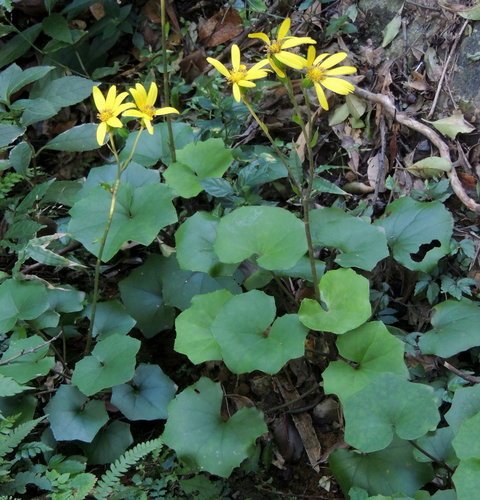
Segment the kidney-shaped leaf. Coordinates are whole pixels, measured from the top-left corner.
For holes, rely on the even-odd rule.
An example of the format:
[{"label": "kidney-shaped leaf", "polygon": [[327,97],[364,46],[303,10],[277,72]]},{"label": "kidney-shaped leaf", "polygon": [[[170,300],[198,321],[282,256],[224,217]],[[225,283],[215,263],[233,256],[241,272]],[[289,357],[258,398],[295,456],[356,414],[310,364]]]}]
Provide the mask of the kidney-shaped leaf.
[{"label": "kidney-shaped leaf", "polygon": [[461,460],[460,463],[452,477],[454,483],[457,496],[457,500],[471,500],[477,498],[480,490],[480,459],[470,459],[468,460]]},{"label": "kidney-shaped leaf", "polygon": [[453,226],[453,218],[449,211],[439,201],[427,202],[420,202],[408,197],[404,197],[395,201],[388,206],[386,212],[387,216],[375,223],[384,228],[387,235],[388,243],[395,259],[410,270],[428,272],[434,268],[439,260],[449,252]]},{"label": "kidney-shaped leaf", "polygon": [[144,420],[167,419],[167,405],[172,399],[176,391],[176,386],[172,380],[156,365],[140,364],[136,369],[134,377],[130,383],[117,386],[112,389],[112,393],[111,402],[130,420]]},{"label": "kidney-shaped leaf", "polygon": [[104,403],[100,401],[93,401],[87,402],[87,399],[77,388],[70,385],[62,385],[57,390],[55,395],[45,407],[45,412],[50,423],[53,434],[57,441],[69,441],[78,440],[86,442],[91,442],[100,429],[108,420],[108,415],[106,411]]},{"label": "kidney-shaped leaf", "polygon": [[369,300],[369,283],[367,279],[350,269],[331,270],[324,274],[319,283],[321,299],[325,305],[325,309],[314,299],[304,299],[301,304],[299,312],[300,321],[306,326],[312,330],[332,332],[338,334],[342,334],[363,324],[371,316],[371,306]]},{"label": "kidney-shaped leaf", "polygon": [[412,383],[397,375],[388,372],[378,376],[360,391],[355,393],[344,402],[344,413],[346,422],[345,441],[360,450],[366,452],[371,452],[384,449],[391,443],[395,433],[400,439],[410,440],[417,439],[435,428],[440,418],[433,389],[425,385]]},{"label": "kidney-shaped leaf", "polygon": [[258,255],[257,263],[262,267],[269,270],[292,268],[307,251],[307,246],[303,222],[292,213],[282,208],[269,206],[247,206],[236,209],[222,218],[217,229],[217,237],[214,248],[222,263],[238,263],[254,255]]},{"label": "kidney-shaped leaf", "polygon": [[369,322],[339,337],[336,342],[340,355],[349,360],[355,362],[355,367],[344,361],[335,361],[330,363],[328,367],[323,373],[324,387],[327,394],[334,393],[343,401],[366,386],[380,374],[388,372],[398,374],[406,379],[408,375],[408,370],[404,362],[404,344],[390,333],[382,322]]},{"label": "kidney-shaped leaf", "polygon": [[310,211],[310,221],[314,246],[322,246],[331,247],[342,250],[335,260],[341,267],[357,267],[364,270],[371,271],[378,262],[389,255],[385,233],[381,229],[358,217],[352,216],[335,207]]},{"label": "kidney-shaped leaf", "polygon": [[72,383],[78,387],[85,395],[89,396],[95,394],[103,389],[112,387],[128,381],[133,377],[136,360],[136,355],[140,348],[140,341],[120,334],[114,334],[98,342],[93,350],[91,355],[85,357],[76,364],[72,378]]},{"label": "kidney-shaped leaf", "polygon": [[462,423],[455,437],[452,442],[455,451],[458,458],[462,460],[467,459],[480,459],[480,412],[470,418],[469,418]]},{"label": "kidney-shaped leaf", "polygon": [[118,421],[114,421],[99,431],[91,443],[82,447],[88,459],[88,464],[111,464],[122,455],[133,442],[133,438],[130,429],[130,425],[124,422]]},{"label": "kidney-shaped leaf", "polygon": [[289,314],[274,320],[276,311],[274,298],[260,291],[254,290],[234,297],[224,304],[211,326],[211,330],[220,347],[223,359],[228,368],[234,373],[239,374],[258,370],[272,374],[277,373],[288,360],[302,356],[304,352],[304,344],[307,332],[295,314]]},{"label": "kidney-shaped leaf", "polygon": [[190,466],[224,477],[228,477],[234,468],[238,466],[252,453],[256,439],[268,430],[261,412],[254,408],[242,408],[227,420],[221,417],[221,409],[223,392],[220,385],[206,378],[202,377],[197,383],[187,388],[181,393],[169,404],[168,411],[169,417],[167,421],[163,435],[163,440],[167,445],[175,450],[178,457]]},{"label": "kidney-shaped leaf", "polygon": [[[95,317],[95,322],[93,328],[93,335],[95,338],[97,335],[100,339],[105,338],[113,334],[127,334],[135,326],[136,322],[127,312],[124,306],[119,301],[111,300],[112,301],[101,302],[97,304],[97,309]],[[91,316],[91,312],[90,308],[87,312],[89,320]]]},{"label": "kidney-shaped leaf", "polygon": [[476,385],[471,387],[461,387],[456,390],[454,394],[451,407],[445,415],[445,418],[449,425],[456,434],[458,432],[463,422],[479,413],[480,413],[480,385]]},{"label": "kidney-shaped leaf", "polygon": [[433,329],[422,335],[419,341],[419,346],[423,353],[428,354],[434,354],[446,358],[450,357],[458,353],[480,345],[480,309],[479,305],[466,299],[460,301],[448,300],[435,306],[431,321]]}]

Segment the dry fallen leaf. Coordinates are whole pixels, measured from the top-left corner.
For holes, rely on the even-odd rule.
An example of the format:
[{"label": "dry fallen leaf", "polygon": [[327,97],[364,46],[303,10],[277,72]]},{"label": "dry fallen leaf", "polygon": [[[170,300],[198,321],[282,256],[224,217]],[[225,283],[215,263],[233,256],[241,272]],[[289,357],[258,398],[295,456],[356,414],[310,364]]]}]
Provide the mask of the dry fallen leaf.
[{"label": "dry fallen leaf", "polygon": [[199,25],[199,40],[205,47],[215,47],[231,40],[243,32],[243,27],[242,20],[237,10],[230,8],[226,9],[221,9],[213,16]]}]

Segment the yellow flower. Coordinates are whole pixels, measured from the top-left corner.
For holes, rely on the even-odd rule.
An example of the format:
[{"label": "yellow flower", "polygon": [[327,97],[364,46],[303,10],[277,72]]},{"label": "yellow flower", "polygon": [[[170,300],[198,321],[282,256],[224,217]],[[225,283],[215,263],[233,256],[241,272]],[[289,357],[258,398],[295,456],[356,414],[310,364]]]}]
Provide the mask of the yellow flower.
[{"label": "yellow flower", "polygon": [[97,141],[99,145],[103,145],[109,128],[120,128],[124,126],[118,117],[122,112],[134,106],[133,103],[122,103],[124,99],[128,96],[128,92],[122,92],[117,96],[116,86],[114,85],[109,88],[106,99],[98,87],[93,87],[93,99],[98,111],[97,117],[100,121],[96,134]]},{"label": "yellow flower", "polygon": [[284,78],[286,73],[278,66],[277,61],[287,66],[296,69],[303,69],[305,66],[305,59],[300,55],[289,52],[286,50],[304,44],[314,44],[317,42],[309,37],[303,37],[287,36],[290,29],[291,23],[290,18],[286,18],[281,24],[278,30],[276,39],[272,41],[265,33],[256,33],[248,34],[249,38],[260,39],[266,44],[267,56],[269,62],[272,68],[279,77]]},{"label": "yellow flower", "polygon": [[339,75],[346,75],[355,73],[358,70],[352,66],[341,66],[336,68],[332,68],[347,57],[346,52],[341,52],[331,55],[327,53],[321,54],[316,57],[316,52],[314,47],[310,46],[308,49],[306,64],[306,76],[314,85],[319,102],[323,109],[328,110],[329,106],[322,86],[338,94],[345,95],[353,92],[355,88],[351,83],[341,78],[335,78]]},{"label": "yellow flower", "polygon": [[152,82],[149,87],[148,94],[144,86],[138,83],[132,88],[129,90],[135,102],[137,109],[130,109],[123,114],[124,116],[140,118],[150,134],[154,133],[153,127],[151,122],[155,116],[160,116],[173,113],[177,114],[180,112],[172,107],[155,108],[154,104],[155,104],[158,94],[158,89],[156,84]]}]

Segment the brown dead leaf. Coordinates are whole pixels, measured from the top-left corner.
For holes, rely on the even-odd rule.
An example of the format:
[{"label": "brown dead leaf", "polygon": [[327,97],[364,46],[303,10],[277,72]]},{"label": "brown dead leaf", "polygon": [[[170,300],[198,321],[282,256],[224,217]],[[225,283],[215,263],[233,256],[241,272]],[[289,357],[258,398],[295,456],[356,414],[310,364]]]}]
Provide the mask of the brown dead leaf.
[{"label": "brown dead leaf", "polygon": [[92,4],[89,8],[90,12],[95,19],[97,21],[101,19],[105,16],[105,11],[103,3],[99,2]]},{"label": "brown dead leaf", "polygon": [[[388,168],[388,159],[384,154],[383,162],[383,166],[382,163],[381,152],[378,152],[377,154],[371,157],[367,161],[367,175],[369,182],[370,186],[375,189],[378,180],[379,181],[378,192],[382,193],[386,191],[385,184],[385,178]],[[379,177],[381,171],[381,177]]]},{"label": "brown dead leaf", "polygon": [[203,73],[208,65],[205,52],[203,48],[196,50],[183,58],[180,62],[179,65],[183,76],[187,82],[192,82],[195,78]]},{"label": "brown dead leaf", "polygon": [[238,11],[232,8],[221,9],[213,16],[199,25],[199,40],[205,47],[215,47],[231,40],[243,32],[243,23]]}]

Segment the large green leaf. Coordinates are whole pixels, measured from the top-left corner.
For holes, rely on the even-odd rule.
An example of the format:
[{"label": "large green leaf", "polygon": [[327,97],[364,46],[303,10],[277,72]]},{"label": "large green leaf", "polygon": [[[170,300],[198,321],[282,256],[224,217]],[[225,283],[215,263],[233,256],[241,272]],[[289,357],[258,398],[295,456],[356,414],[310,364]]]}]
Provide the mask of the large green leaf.
[{"label": "large green leaf", "polygon": [[27,85],[38,80],[50,72],[55,67],[51,66],[35,66],[23,70],[16,64],[12,64],[0,73],[0,101],[4,103],[9,103],[10,97],[13,93],[17,92]]},{"label": "large green leaf", "polygon": [[204,190],[200,181],[207,178],[220,178],[227,170],[233,159],[231,152],[225,145],[222,139],[216,138],[211,138],[205,141],[200,141],[186,145],[183,149],[177,151],[176,156],[177,162],[171,164],[164,173],[166,183],[180,196],[184,198],[192,198]]},{"label": "large green leaf", "polygon": [[409,269],[416,271],[430,272],[436,265],[438,260],[449,253],[453,226],[453,218],[449,211],[439,201],[427,202],[420,202],[408,197],[404,197],[395,201],[388,206],[386,212],[386,217],[377,221],[376,225],[383,227],[386,233],[389,245],[396,260]]},{"label": "large green leaf", "polygon": [[33,43],[40,34],[42,30],[42,26],[41,23],[36,23],[31,26],[23,30],[3,45],[0,56],[0,68],[14,62],[29,50],[31,49]]},{"label": "large green leaf", "polygon": [[351,216],[340,209],[334,207],[310,211],[310,220],[313,242],[315,246],[333,247],[342,251],[334,261],[343,267],[357,267],[364,270],[371,271],[378,262],[389,255],[385,233],[381,229],[358,217]]},{"label": "large green leaf", "polygon": [[91,80],[77,76],[63,76],[65,77],[57,78],[52,80],[38,92],[30,96],[32,97],[44,99],[55,105],[59,109],[68,106],[76,104],[91,96],[93,87],[96,83]]},{"label": "large green leaf", "polygon": [[176,336],[175,343],[175,350],[180,353],[185,354],[189,358],[192,363],[197,364],[207,361],[223,359],[220,347],[211,330],[212,324],[218,313],[222,308],[226,302],[232,298],[232,294],[227,290],[219,290],[213,292],[193,297],[191,306],[180,314],[175,321]]},{"label": "large green leaf", "polygon": [[346,399],[344,403],[344,413],[346,422],[345,441],[360,450],[366,452],[378,451],[387,447],[392,441],[395,434],[402,439],[408,440],[417,439],[435,428],[440,418],[433,389],[429,386],[412,383],[395,374],[386,373],[379,375],[361,390]]},{"label": "large green leaf", "polygon": [[[135,326],[136,322],[127,312],[124,306],[119,301],[113,300],[112,301],[102,302],[98,303],[93,328],[93,336],[97,336],[102,339],[114,334],[127,334]],[[88,309],[87,314],[89,318],[91,313]]]},{"label": "large green leaf", "polygon": [[111,423],[102,429],[98,433],[90,444],[81,446],[83,449],[88,459],[88,464],[112,464],[126,451],[133,442],[133,438],[131,433],[129,424],[117,420]]},{"label": "large green leaf", "polygon": [[353,361],[354,365],[348,363],[344,361],[335,361],[330,363],[327,369],[323,372],[324,388],[327,394],[334,393],[343,401],[366,386],[379,375],[383,373],[394,373],[408,379],[408,370],[404,362],[404,343],[390,334],[382,322],[369,322],[352,331],[346,333],[337,339],[336,343],[340,355],[348,360]]},{"label": "large green leaf", "polygon": [[94,150],[100,147],[96,138],[96,130],[98,125],[91,123],[78,125],[60,134],[48,142],[43,148],[58,151],[77,152],[81,152]]},{"label": "large green leaf", "polygon": [[469,460],[462,460],[456,470],[452,477],[455,487],[457,495],[457,500],[472,500],[477,498],[480,490],[480,459],[471,459]]},{"label": "large green leaf", "polygon": [[369,300],[369,283],[367,279],[350,269],[331,270],[324,274],[319,283],[321,298],[324,308],[316,300],[310,299],[304,299],[301,304],[299,312],[300,321],[311,330],[332,332],[338,334],[343,334],[361,325],[368,320],[371,314],[371,306]]},{"label": "large green leaf", "polygon": [[471,387],[460,387],[455,391],[450,409],[445,415],[446,420],[454,432],[454,434],[458,432],[463,422],[479,413],[480,413],[480,385],[476,385]]},{"label": "large green leaf", "polygon": [[97,393],[103,389],[112,387],[126,382],[132,378],[134,374],[136,359],[136,355],[140,349],[141,341],[122,335],[114,334],[98,342],[90,355],[76,363],[72,378],[72,384],[76,385],[85,395],[90,396]]},{"label": "large green leaf", "polygon": [[174,396],[176,391],[176,386],[172,380],[156,365],[140,364],[136,369],[134,377],[130,383],[117,386],[112,389],[111,402],[130,420],[146,420],[167,419],[167,406]]},{"label": "large green leaf", "polygon": [[434,473],[430,464],[417,462],[413,455],[413,446],[405,441],[395,439],[388,448],[374,453],[366,454],[360,454],[356,452],[342,449],[334,451],[329,458],[330,467],[343,492],[347,494],[351,487],[355,486],[365,489],[371,495],[392,495],[400,492],[404,494],[413,496],[421,487],[433,479]]},{"label": "large green leaf", "polygon": [[[149,184],[135,189],[130,184],[122,184],[118,192],[117,203],[113,218],[104,249],[102,260],[107,263],[120,249],[125,242],[133,240],[148,246],[163,227],[176,222],[177,218],[176,211],[172,204],[170,190],[163,184]],[[94,255],[98,256],[102,236],[106,226],[111,203],[112,193],[98,186],[87,193],[86,197],[79,200],[70,210],[71,218],[68,228],[73,237],[79,241]]]},{"label": "large green leaf", "polygon": [[228,368],[234,373],[238,374],[250,372],[257,370],[272,374],[276,373],[291,359],[304,355],[304,344],[307,332],[298,319],[297,314],[289,314],[275,319],[276,311],[274,298],[260,291],[252,291],[235,296],[225,303],[218,313],[211,326],[211,330],[220,347],[223,359]]},{"label": "large green leaf", "polygon": [[[416,448],[414,452],[414,455],[417,461],[426,462],[430,462],[434,461],[440,463],[445,463],[452,467],[458,466],[458,459],[452,445],[452,440],[454,436],[452,428],[450,426],[439,428],[435,432],[430,432],[416,441],[416,443],[422,451]],[[425,451],[429,456],[424,453]]]},{"label": "large green leaf", "polygon": [[433,329],[420,336],[419,345],[423,353],[428,354],[434,354],[446,358],[450,357],[458,353],[480,345],[480,306],[476,303],[472,302],[466,298],[460,301],[448,300],[439,304],[434,307],[431,322]]},{"label": "large green leaf", "polygon": [[10,124],[0,124],[0,148],[3,148],[7,146],[20,136],[25,132],[25,128]]},{"label": "large green leaf", "polygon": [[242,461],[252,454],[256,439],[267,431],[262,413],[254,408],[243,408],[227,419],[222,417],[221,410],[223,393],[221,386],[203,376],[198,382],[184,390],[169,404],[168,411],[169,416],[163,435],[164,442],[176,451],[177,456],[189,466],[197,469],[204,470],[222,477],[228,477],[234,468],[240,465]]},{"label": "large green leaf", "polygon": [[37,281],[19,281],[12,279],[6,279],[0,286],[0,333],[5,333],[12,329],[18,320],[31,320],[38,317],[47,310],[49,306],[47,293],[45,285]]},{"label": "large green leaf", "polygon": [[166,329],[172,326],[174,318],[174,309],[166,305],[163,296],[163,276],[164,258],[157,255],[150,255],[143,265],[131,272],[129,276],[120,282],[119,286],[122,300],[128,312],[137,322],[137,327],[141,330],[145,337],[149,338]]},{"label": "large green leaf", "polygon": [[460,460],[476,459],[480,460],[480,412],[475,415],[463,421],[455,437],[452,442],[454,448],[457,456]]},{"label": "large green leaf", "polygon": [[307,246],[303,222],[292,213],[283,208],[268,206],[245,206],[237,209],[222,218],[217,229],[217,237],[214,248],[222,263],[238,263],[253,256],[258,256],[257,262],[262,267],[269,270],[282,269],[288,269],[295,265],[307,251]]},{"label": "large green leaf", "polygon": [[77,440],[87,442],[91,442],[100,429],[108,420],[108,415],[105,408],[105,404],[101,401],[93,401],[87,402],[87,399],[77,388],[70,385],[62,385],[57,390],[54,396],[45,407],[45,412],[50,423],[53,434],[57,441],[70,441]]}]

